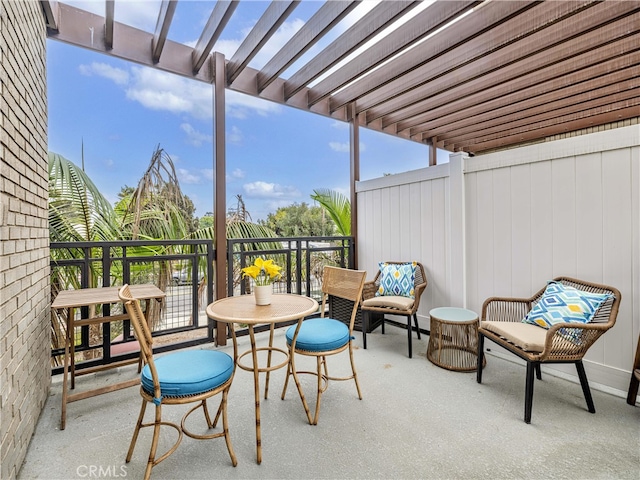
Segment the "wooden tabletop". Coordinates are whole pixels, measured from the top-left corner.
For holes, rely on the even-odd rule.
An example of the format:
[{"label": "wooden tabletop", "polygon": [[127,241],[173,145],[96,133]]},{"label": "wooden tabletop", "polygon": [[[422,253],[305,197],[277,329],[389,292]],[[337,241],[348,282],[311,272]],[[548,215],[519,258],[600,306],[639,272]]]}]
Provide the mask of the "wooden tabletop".
[{"label": "wooden tabletop", "polygon": [[[103,304],[119,303],[120,301],[118,294],[120,287],[101,287],[73,290],[66,290],[59,292],[52,304],[53,309],[71,308]],[[163,299],[167,294],[154,285],[150,284],[143,284],[141,285],[130,285],[130,289],[133,297],[141,300],[148,299]]]},{"label": "wooden tabletop", "polygon": [[245,295],[229,297],[215,301],[207,306],[206,313],[212,319],[228,323],[234,323],[259,324],[281,322],[291,320],[297,320],[318,311],[318,302],[312,298],[295,294],[273,294],[271,305],[259,306],[255,304],[255,297],[251,295]]}]

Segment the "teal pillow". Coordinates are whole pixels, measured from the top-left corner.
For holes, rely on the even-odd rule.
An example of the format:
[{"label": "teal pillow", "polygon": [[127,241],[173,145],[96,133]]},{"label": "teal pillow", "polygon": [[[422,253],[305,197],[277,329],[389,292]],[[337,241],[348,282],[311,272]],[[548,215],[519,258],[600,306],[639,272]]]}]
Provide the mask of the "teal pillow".
[{"label": "teal pillow", "polygon": [[[597,311],[605,301],[611,298],[612,294],[599,294],[582,291],[558,282],[550,281],[547,286],[543,295],[539,301],[525,317],[523,323],[533,324],[548,329],[559,323],[580,323],[585,324],[591,321]],[[565,333],[573,338],[579,336],[580,331],[571,329]]]},{"label": "teal pillow", "polygon": [[393,264],[385,262],[380,262],[379,267],[381,274],[379,287],[374,296],[401,296],[414,298],[415,294],[414,286],[415,280],[415,273],[417,262],[406,263],[402,264]]}]

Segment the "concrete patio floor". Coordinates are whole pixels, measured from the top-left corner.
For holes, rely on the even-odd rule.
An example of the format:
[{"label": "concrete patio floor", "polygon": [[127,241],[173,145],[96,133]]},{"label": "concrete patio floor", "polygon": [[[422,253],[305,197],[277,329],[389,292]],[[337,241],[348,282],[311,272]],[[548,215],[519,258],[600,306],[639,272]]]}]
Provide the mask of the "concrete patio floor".
[{"label": "concrete patio floor", "polygon": [[[452,372],[431,364],[425,357],[428,335],[419,341],[414,338],[414,359],[407,358],[406,331],[389,326],[383,336],[379,330],[368,336],[368,349],[358,348],[354,353],[364,400],[358,400],[354,382],[332,382],[323,397],[319,425],[309,426],[293,381],[289,386],[285,401],[279,399],[286,370],[272,372],[268,399],[261,402],[263,455],[262,465],[256,464],[253,387],[253,376],[238,368],[229,396],[229,429],[239,465],[232,467],[223,439],[198,441],[185,436],[176,453],[153,469],[152,479],[517,479],[640,479],[640,407],[627,405],[622,392],[604,393],[591,386],[597,414],[589,414],[579,384],[543,373],[543,380],[535,382],[532,423],[528,425],[523,422],[525,367],[490,354],[481,385],[476,383],[475,373]],[[68,404],[67,428],[60,432],[61,377],[53,377],[51,389],[18,479],[143,478],[151,435],[150,428],[142,432],[131,463],[125,464],[124,460],[141,402],[137,386]],[[75,385],[78,390],[136,376],[135,365],[104,373],[80,377]],[[339,375],[348,365],[348,353],[328,359],[332,375]],[[166,407],[162,413],[176,422],[186,410],[183,406]],[[314,402],[314,378],[307,375],[303,384],[308,399]],[[284,330],[276,333],[275,344],[282,347]],[[240,338],[240,351],[247,349],[248,337]],[[361,336],[358,332],[355,342],[361,348]],[[312,367],[297,358],[300,367]],[[259,334],[261,343],[267,340],[266,334]],[[174,438],[172,430],[163,439]]]}]

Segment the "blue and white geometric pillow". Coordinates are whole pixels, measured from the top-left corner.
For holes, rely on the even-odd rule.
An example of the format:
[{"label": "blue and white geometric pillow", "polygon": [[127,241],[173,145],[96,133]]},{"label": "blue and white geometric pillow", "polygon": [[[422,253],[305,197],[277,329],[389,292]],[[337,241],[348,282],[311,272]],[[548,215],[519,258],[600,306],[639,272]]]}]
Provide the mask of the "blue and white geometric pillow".
[{"label": "blue and white geometric pillow", "polygon": [[402,296],[414,298],[414,293],[415,273],[417,262],[401,264],[391,264],[384,262],[380,262],[379,267],[381,274],[381,279],[379,287],[374,296]]},{"label": "blue and white geometric pillow", "polygon": [[609,294],[599,294],[586,292],[552,281],[547,286],[541,299],[521,322],[532,324],[547,329],[558,323],[586,323],[590,322],[601,305],[613,295]]}]

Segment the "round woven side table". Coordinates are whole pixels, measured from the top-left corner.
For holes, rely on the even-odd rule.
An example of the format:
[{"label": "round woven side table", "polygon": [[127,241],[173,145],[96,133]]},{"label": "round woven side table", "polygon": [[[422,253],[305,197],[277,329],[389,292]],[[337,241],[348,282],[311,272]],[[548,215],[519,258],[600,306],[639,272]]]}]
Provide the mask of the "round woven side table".
[{"label": "round woven side table", "polygon": [[[474,312],[466,309],[453,307],[441,307],[430,310],[430,335],[427,352],[427,358],[434,364],[443,368],[455,371],[473,371],[477,370],[478,352],[478,328],[479,322],[478,315]],[[483,367],[487,364],[484,358]]]}]

